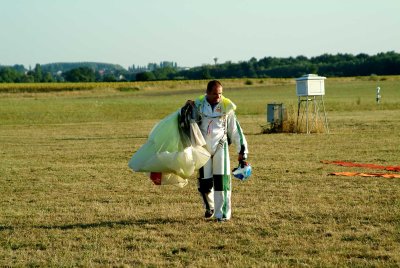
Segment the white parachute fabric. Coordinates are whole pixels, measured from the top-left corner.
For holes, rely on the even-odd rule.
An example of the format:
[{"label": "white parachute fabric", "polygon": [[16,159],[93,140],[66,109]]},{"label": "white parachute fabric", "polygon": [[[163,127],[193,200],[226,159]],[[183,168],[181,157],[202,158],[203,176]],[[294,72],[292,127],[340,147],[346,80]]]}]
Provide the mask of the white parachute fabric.
[{"label": "white parachute fabric", "polygon": [[175,185],[181,187],[185,186],[189,177],[193,175],[196,170],[205,165],[210,157],[209,152],[202,146],[206,143],[195,121],[190,123],[190,137],[182,131],[179,125],[179,111],[171,114],[159,122],[152,130],[146,143],[133,155],[128,164],[130,168],[137,172],[150,172],[153,183],[154,173],[162,173],[155,176],[159,182],[155,184],[166,185]]}]

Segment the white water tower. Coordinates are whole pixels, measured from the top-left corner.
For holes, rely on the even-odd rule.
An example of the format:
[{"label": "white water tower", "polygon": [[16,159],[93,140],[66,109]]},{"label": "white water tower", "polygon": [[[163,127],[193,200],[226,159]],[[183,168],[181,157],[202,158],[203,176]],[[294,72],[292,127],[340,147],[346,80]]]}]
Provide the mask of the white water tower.
[{"label": "white water tower", "polygon": [[[298,105],[297,122],[296,126],[299,131],[299,119],[302,123],[304,117],[305,117],[306,127],[306,131],[309,135],[313,129],[317,129],[318,122],[323,122],[325,130],[329,133],[328,123],[326,115],[325,107],[323,97],[325,94],[325,87],[324,82],[327,77],[322,77],[315,74],[308,74],[296,79],[296,93],[298,97]],[[322,120],[320,110],[322,104],[324,118]]]}]

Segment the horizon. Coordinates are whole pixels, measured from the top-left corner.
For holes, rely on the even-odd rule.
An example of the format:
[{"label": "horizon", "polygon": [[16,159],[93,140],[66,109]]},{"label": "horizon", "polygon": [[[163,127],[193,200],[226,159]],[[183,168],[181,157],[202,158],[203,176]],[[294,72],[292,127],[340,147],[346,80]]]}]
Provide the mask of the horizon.
[{"label": "horizon", "polygon": [[10,66],[21,63],[26,68],[33,67],[37,64],[91,62],[117,64],[126,69],[134,64],[139,66],[166,61],[177,62],[178,66],[190,68],[214,63],[214,57],[218,58],[218,63],[248,61],[253,57],[257,59],[268,57],[284,58],[302,56],[309,58],[325,54],[351,54],[356,55],[362,53],[373,55],[383,52],[400,51],[400,33],[398,29],[400,25],[400,2],[393,0],[371,1],[362,1],[328,0],[322,6],[318,0],[307,0],[300,2],[285,0],[275,3],[262,0],[253,0],[251,5],[238,0],[221,0],[217,2],[209,0],[188,2],[181,0],[172,0],[167,2],[156,0],[150,2],[123,0],[113,3],[103,0],[72,0],[63,2],[47,0],[20,0],[4,2],[0,25],[4,37],[0,45],[0,65]]},{"label": "horizon", "polygon": [[[117,65],[125,69],[126,70],[134,65],[135,65],[136,68],[141,67],[147,67],[149,63],[150,64],[159,64],[162,62],[168,62],[168,60],[162,60],[158,62],[150,62],[145,65],[139,65],[134,64],[135,63],[127,67],[117,63],[103,62],[85,61],[63,62],[52,62],[46,63],[40,64],[42,63],[36,63],[32,65],[28,66],[21,64],[2,65],[0,62],[0,66],[5,67],[12,67],[16,65],[22,65],[23,65],[23,67],[28,70],[32,69],[38,64],[42,66],[44,65],[59,64],[76,64],[83,63],[104,64]],[[356,56],[360,54],[366,54],[369,56],[374,56],[383,53],[393,52],[398,53],[397,51],[383,51],[381,52],[377,52],[376,54],[372,54],[362,53],[363,52],[352,54],[354,53],[338,53],[334,54],[324,53],[330,55],[344,55],[348,54],[351,55]],[[296,55],[298,56],[280,57],[267,56],[256,59],[257,60],[259,60],[266,57],[279,58],[288,58],[292,57],[295,58],[299,56],[303,56],[305,55]],[[204,66],[206,64],[191,66],[193,67],[181,66],[177,62],[177,66],[181,68],[192,68]],[[231,62],[235,64],[242,62],[246,62],[250,60],[251,58],[247,60],[243,60],[236,62]],[[310,57],[305,56],[308,60],[325,54],[320,55],[318,55]],[[231,61],[225,61],[227,62],[223,62],[217,63],[217,65],[222,64],[224,64]],[[215,63],[210,63],[207,65],[215,65]]]}]

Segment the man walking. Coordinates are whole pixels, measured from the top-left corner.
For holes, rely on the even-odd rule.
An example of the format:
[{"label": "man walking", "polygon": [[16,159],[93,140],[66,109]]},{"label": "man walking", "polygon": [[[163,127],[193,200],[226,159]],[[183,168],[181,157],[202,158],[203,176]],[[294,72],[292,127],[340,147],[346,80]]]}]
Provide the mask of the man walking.
[{"label": "man walking", "polygon": [[205,95],[201,96],[194,101],[188,101],[192,106],[192,118],[196,120],[203,136],[206,142],[206,148],[212,156],[209,160],[199,171],[198,188],[201,195],[205,209],[205,218],[210,220],[213,216],[219,221],[225,221],[231,219],[231,186],[230,161],[229,157],[228,146],[231,142],[236,146],[236,150],[238,154],[238,161],[243,161],[247,158],[248,150],[247,142],[235,114],[236,105],[230,100],[222,95],[223,91],[222,85],[218,80],[213,80],[208,83]]}]

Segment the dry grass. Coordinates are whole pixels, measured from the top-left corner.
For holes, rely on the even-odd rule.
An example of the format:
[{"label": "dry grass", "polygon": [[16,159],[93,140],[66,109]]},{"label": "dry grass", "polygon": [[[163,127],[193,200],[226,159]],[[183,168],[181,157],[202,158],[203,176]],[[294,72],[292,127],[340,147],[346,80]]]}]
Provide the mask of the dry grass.
[{"label": "dry grass", "polygon": [[[313,266],[328,267],[339,266],[398,267],[400,262],[400,181],[395,179],[327,176],[332,171],[360,171],[360,168],[348,168],[322,164],[320,160],[341,160],[388,165],[399,165],[400,123],[398,80],[386,79],[381,86],[383,94],[382,104],[376,108],[373,92],[369,98],[368,88],[373,87],[368,79],[338,80],[331,84],[328,79],[326,103],[331,134],[260,134],[260,127],[265,121],[265,105],[274,101],[289,103],[297,102],[293,84],[272,85],[256,83],[225,89],[227,95],[238,104],[238,116],[248,140],[251,152],[249,160],[255,171],[248,182],[233,181],[233,220],[226,223],[207,222],[202,219],[203,210],[194,177],[184,189],[154,186],[146,176],[131,172],[127,166],[128,159],[144,142],[153,125],[162,117],[174,111],[188,99],[196,97],[202,89],[194,85],[192,90],[173,88],[122,92],[118,90],[100,89],[71,93],[4,94],[0,101],[0,266],[96,266],[149,267],[169,266],[184,267],[214,267]],[[152,94],[158,90],[164,94]],[[362,101],[357,105],[358,96]]]},{"label": "dry grass", "polygon": [[[57,92],[91,90],[113,89],[124,92],[143,90],[160,90],[158,89],[167,90],[165,89],[174,90],[188,90],[203,88],[205,83],[207,85],[208,80],[171,80],[167,81],[130,82],[92,82],[76,83],[72,82],[60,83],[0,83],[0,93],[22,93]],[[294,79],[288,79],[274,78],[272,79],[247,79],[246,81],[243,79],[222,79],[224,87],[229,88],[243,87],[244,85],[254,87],[274,85],[281,85],[294,84]]]}]

